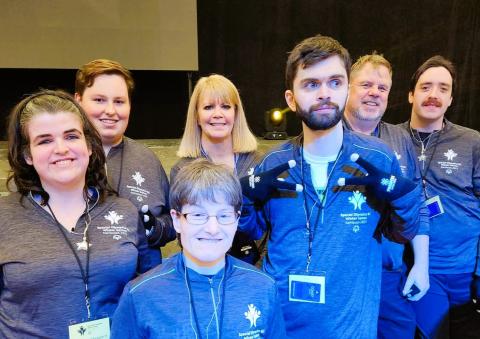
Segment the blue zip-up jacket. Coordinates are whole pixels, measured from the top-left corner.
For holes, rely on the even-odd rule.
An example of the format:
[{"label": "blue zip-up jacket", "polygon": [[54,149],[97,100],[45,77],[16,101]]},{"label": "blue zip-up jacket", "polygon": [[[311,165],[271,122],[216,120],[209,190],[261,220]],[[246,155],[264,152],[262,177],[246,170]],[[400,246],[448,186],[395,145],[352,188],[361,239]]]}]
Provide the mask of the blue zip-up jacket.
[{"label": "blue zip-up jacket", "polygon": [[[425,151],[426,159],[425,164],[419,162],[420,171],[425,172],[426,188],[426,194],[429,198],[439,196],[445,212],[430,219],[430,232],[429,269],[431,274],[451,274],[470,273],[474,272],[477,259],[477,250],[480,233],[480,132],[444,120],[444,126],[442,130],[431,136],[429,144]],[[421,155],[421,144],[417,139],[412,138],[417,154]],[[409,122],[405,122],[402,126],[407,132],[411,134]]]},{"label": "blue zip-up jacket", "polygon": [[[402,127],[380,121],[372,135],[379,138],[386,143],[393,150],[401,168],[402,174],[406,177],[420,185],[421,183],[421,178],[416,158],[416,154],[409,134]],[[382,236],[382,266],[385,271],[403,271],[403,261],[404,245],[392,241]],[[429,224],[428,211],[424,205],[421,209],[419,229],[416,235],[429,235]],[[344,119],[344,127],[352,130],[347,121]],[[418,198],[425,200],[422,194]]]},{"label": "blue zip-up jacket", "polygon": [[[400,177],[401,172],[397,159],[391,150],[379,139],[344,130],[343,145],[335,169],[331,163],[329,169],[332,173],[327,186],[327,194],[323,208],[318,208],[320,203],[312,184],[309,165],[302,159],[301,149],[302,138],[292,140],[269,152],[257,168],[257,172],[268,170],[291,159],[296,160],[297,166],[289,170],[284,180],[304,185],[304,192],[278,191],[259,211],[252,205],[245,205],[240,224],[242,229],[259,238],[268,227],[271,227],[267,258],[264,262],[264,270],[277,280],[288,335],[295,338],[315,338],[320,335],[324,338],[376,338],[380,291],[381,269],[381,247],[375,232],[382,223],[382,216],[387,210],[387,204],[378,200],[361,186],[338,187],[337,183],[339,178],[358,174],[359,165],[350,161],[350,155],[355,152],[374,165]],[[312,259],[309,270],[325,277],[325,304],[289,301],[288,286],[289,273],[305,273],[308,249],[308,237],[306,233],[307,218],[314,232]],[[419,226],[419,187],[391,203],[394,209],[390,214],[392,227],[388,232],[395,240],[408,241],[415,236]],[[310,217],[305,217],[307,209]]]},{"label": "blue zip-up jacket", "polygon": [[[166,261],[161,265],[133,281],[126,286],[113,320],[111,338],[225,338],[285,338],[285,328],[275,282],[272,278],[254,267],[228,255],[225,267],[212,277],[201,275],[185,266],[183,255],[179,253]],[[190,281],[190,295],[187,281],[187,270]],[[197,316],[198,326],[195,320],[194,310]]]}]

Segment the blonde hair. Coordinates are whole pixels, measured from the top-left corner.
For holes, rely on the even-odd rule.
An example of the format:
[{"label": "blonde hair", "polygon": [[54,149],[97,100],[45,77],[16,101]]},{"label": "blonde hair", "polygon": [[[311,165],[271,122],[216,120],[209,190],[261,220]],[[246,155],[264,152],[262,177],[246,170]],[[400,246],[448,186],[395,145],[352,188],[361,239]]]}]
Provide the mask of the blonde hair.
[{"label": "blonde hair", "polygon": [[389,61],[381,54],[377,54],[377,52],[373,50],[372,54],[369,54],[359,57],[356,61],[352,66],[351,71],[351,78],[353,78],[356,74],[358,72],[368,63],[372,64],[373,68],[378,68],[379,66],[383,66],[387,68],[391,78],[393,74],[392,66]]},{"label": "blonde hair", "polygon": [[180,157],[187,157],[196,158],[201,156],[201,136],[202,132],[198,122],[198,105],[199,101],[202,96],[207,96],[213,99],[217,99],[234,105],[235,109],[235,115],[232,133],[233,153],[243,153],[255,151],[257,148],[257,142],[255,137],[248,127],[243,107],[238,90],[230,80],[221,75],[213,74],[209,76],[200,78],[195,87],[190,100],[187,115],[184,133],[177,154]]}]

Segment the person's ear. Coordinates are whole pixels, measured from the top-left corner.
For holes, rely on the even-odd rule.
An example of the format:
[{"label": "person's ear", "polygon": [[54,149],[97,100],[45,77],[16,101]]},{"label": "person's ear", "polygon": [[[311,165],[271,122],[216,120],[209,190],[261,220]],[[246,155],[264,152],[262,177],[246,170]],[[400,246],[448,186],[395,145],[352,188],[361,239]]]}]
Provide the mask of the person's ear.
[{"label": "person's ear", "polygon": [[170,210],[170,214],[171,216],[173,221],[173,225],[177,233],[181,233],[182,229],[182,226],[180,220],[181,216],[176,210],[172,209]]},{"label": "person's ear", "polygon": [[296,112],[296,104],[293,91],[291,90],[286,90],[285,93],[285,99],[290,109],[294,112]]},{"label": "person's ear", "polygon": [[30,153],[28,149],[25,149],[23,152],[23,156],[26,163],[29,165],[33,166],[33,163]]},{"label": "person's ear", "polygon": [[412,104],[413,104],[413,92],[411,91],[409,91],[408,98],[409,103]]},{"label": "person's ear", "polygon": [[77,92],[75,92],[74,97],[77,102],[80,103],[82,99],[81,95]]}]

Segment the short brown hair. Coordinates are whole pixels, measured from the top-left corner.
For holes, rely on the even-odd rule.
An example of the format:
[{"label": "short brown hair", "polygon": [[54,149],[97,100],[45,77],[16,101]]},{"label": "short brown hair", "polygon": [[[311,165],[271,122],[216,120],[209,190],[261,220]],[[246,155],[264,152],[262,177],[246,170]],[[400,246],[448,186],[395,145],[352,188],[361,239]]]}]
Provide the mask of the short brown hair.
[{"label": "short brown hair", "polygon": [[456,84],[456,70],[454,64],[449,60],[440,55],[435,55],[424,62],[416,71],[412,76],[410,83],[410,92],[414,92],[418,80],[423,73],[430,68],[439,67],[444,67],[450,74],[452,78],[452,98],[453,96]]},{"label": "short brown hair", "polygon": [[132,76],[129,70],[124,67],[118,62],[106,59],[96,59],[82,66],[81,68],[77,70],[75,84],[75,91],[78,95],[82,96],[86,88],[92,86],[96,77],[100,75],[107,74],[114,74],[119,75],[123,77],[126,83],[130,102],[134,87],[134,81]]},{"label": "short brown hair", "polygon": [[7,187],[11,188],[10,182],[13,180],[17,191],[23,196],[27,195],[30,191],[37,191],[41,193],[44,199],[48,199],[43,190],[39,176],[33,166],[29,165],[26,161],[25,156],[30,154],[29,143],[28,124],[35,115],[43,113],[58,114],[67,112],[75,115],[80,119],[87,144],[92,153],[89,158],[89,162],[86,174],[86,184],[85,191],[90,186],[94,186],[99,190],[102,201],[106,194],[112,192],[107,182],[107,178],[105,170],[105,157],[100,136],[97,131],[87,117],[83,109],[70,94],[59,90],[54,91],[48,90],[42,90],[23,99],[14,107],[9,116],[7,129],[8,137],[8,161],[11,168],[7,182]]},{"label": "short brown hair", "polygon": [[297,73],[298,67],[306,68],[335,55],[339,56],[343,61],[346,71],[348,77],[350,73],[351,61],[349,52],[336,40],[328,36],[316,35],[316,36],[308,38],[296,45],[295,48],[291,51],[287,60],[285,75],[286,89],[293,90],[293,83]]},{"label": "short brown hair", "polygon": [[352,66],[351,69],[351,77],[353,77],[355,73],[359,71],[368,63],[372,64],[375,67],[383,66],[387,68],[391,77],[393,73],[392,67],[389,61],[381,54],[379,54],[375,51],[373,51],[372,54],[368,54],[366,55],[360,56]]}]

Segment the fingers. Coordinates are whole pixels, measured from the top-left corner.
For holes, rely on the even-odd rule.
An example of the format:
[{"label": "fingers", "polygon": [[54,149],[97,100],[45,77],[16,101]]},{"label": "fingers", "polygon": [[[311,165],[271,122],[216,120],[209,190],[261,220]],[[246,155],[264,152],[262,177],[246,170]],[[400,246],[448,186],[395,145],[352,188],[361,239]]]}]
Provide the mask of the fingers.
[{"label": "fingers", "polygon": [[149,209],[148,205],[143,205],[141,208],[141,212],[146,213],[147,213]]},{"label": "fingers", "polygon": [[409,276],[408,276],[405,283],[404,287],[402,291],[402,293],[404,296],[408,296],[406,295],[411,292],[412,286],[414,282],[414,279]]},{"label": "fingers", "polygon": [[368,173],[372,175],[377,173],[381,171],[380,170],[365,160],[359,156],[355,162],[365,169]]},{"label": "fingers", "polygon": [[371,178],[367,177],[368,176],[364,176],[362,177],[356,177],[344,178],[340,178],[337,183],[338,183],[339,186],[360,185],[367,185],[371,182]]},{"label": "fingers", "polygon": [[280,179],[278,179],[272,183],[274,187],[278,188],[276,189],[281,189],[299,192],[302,192],[303,190],[303,186],[299,184],[291,183],[285,181],[278,178]]},{"label": "fingers", "polygon": [[291,168],[291,166],[290,161],[275,167],[268,171],[268,173],[275,177],[276,177],[287,170]]}]

